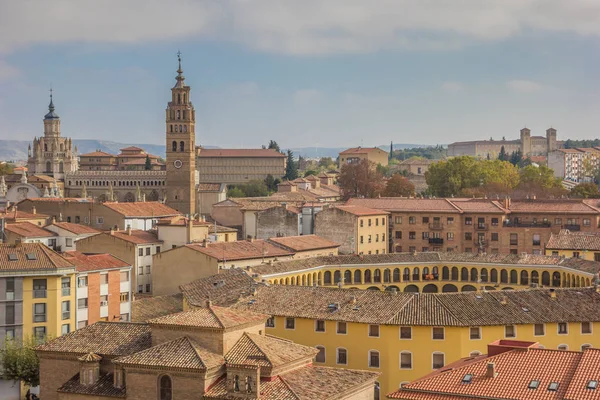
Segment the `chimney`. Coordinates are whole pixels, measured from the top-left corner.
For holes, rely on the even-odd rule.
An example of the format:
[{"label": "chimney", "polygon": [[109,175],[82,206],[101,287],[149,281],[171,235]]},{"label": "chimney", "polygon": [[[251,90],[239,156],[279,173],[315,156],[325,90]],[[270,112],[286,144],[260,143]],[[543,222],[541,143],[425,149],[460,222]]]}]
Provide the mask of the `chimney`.
[{"label": "chimney", "polygon": [[193,219],[186,219],[185,221],[186,225],[187,243],[192,243],[193,229]]},{"label": "chimney", "polygon": [[52,224],[55,224],[56,222],[56,218],[54,215],[52,218]]},{"label": "chimney", "polygon": [[488,362],[486,366],[486,378],[494,378],[498,375],[495,369],[495,363],[492,362]]},{"label": "chimney", "polygon": [[127,235],[131,236],[131,225],[127,225],[126,231]]},{"label": "chimney", "polygon": [[502,296],[500,302],[500,304],[504,305],[508,304],[507,298],[506,296]]},{"label": "chimney", "polygon": [[113,227],[111,227],[110,231],[110,235],[114,235],[114,231],[115,232]]},{"label": "chimney", "polygon": [[22,244],[22,239],[20,238],[19,238],[15,239],[15,241],[14,246],[16,247],[20,247]]},{"label": "chimney", "polygon": [[550,292],[550,297],[554,299],[556,298],[556,293],[555,289],[551,289],[549,290]]},{"label": "chimney", "polygon": [[32,214],[36,214],[37,213],[36,208],[34,205],[32,208]]},{"label": "chimney", "polygon": [[509,209],[511,205],[511,201],[510,197],[505,197],[504,202],[504,207],[505,209]]}]

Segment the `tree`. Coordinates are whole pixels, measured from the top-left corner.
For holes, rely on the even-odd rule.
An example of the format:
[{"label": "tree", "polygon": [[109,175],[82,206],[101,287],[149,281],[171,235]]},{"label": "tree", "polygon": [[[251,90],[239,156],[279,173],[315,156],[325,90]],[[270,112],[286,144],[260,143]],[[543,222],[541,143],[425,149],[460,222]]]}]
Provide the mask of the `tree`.
[{"label": "tree", "polygon": [[274,177],[270,174],[268,174],[264,181],[264,182],[266,186],[269,191],[275,191],[277,190],[277,186],[275,185],[275,181]]},{"label": "tree", "polygon": [[600,191],[597,184],[589,182],[591,183],[582,183],[576,186],[570,191],[570,195],[574,197],[581,198],[600,198]]},{"label": "tree", "polygon": [[410,196],[414,194],[415,188],[414,184],[405,177],[399,174],[394,174],[388,181],[385,189],[383,195],[387,197],[406,197]]},{"label": "tree", "polygon": [[31,339],[20,342],[7,337],[0,352],[0,358],[2,361],[2,367],[4,378],[8,380],[21,381],[28,386],[39,386],[39,360],[34,349],[37,344],[35,340]]},{"label": "tree", "polygon": [[318,165],[319,167],[327,169],[330,166],[335,164],[333,159],[330,157],[323,157],[319,159]]},{"label": "tree", "polygon": [[297,162],[295,161],[293,152],[291,150],[287,150],[287,158],[286,173],[284,177],[285,179],[289,180],[293,180],[297,178],[298,178],[298,169]]},{"label": "tree", "polygon": [[146,157],[145,164],[144,170],[151,170],[152,168],[151,160],[148,154]]},{"label": "tree", "polygon": [[554,176],[554,171],[546,166],[542,165],[538,167],[530,165],[520,169],[520,181],[518,189],[526,192],[528,196],[546,197],[553,196],[559,196],[566,193],[566,191],[562,185],[561,179]]},{"label": "tree", "polygon": [[503,161],[508,161],[508,156],[505,150],[505,147],[503,146],[501,146],[501,148],[500,152],[498,156],[498,160]]},{"label": "tree", "polygon": [[0,163],[0,176],[12,174],[14,169],[14,165],[6,162],[2,162],[4,163]]},{"label": "tree", "polygon": [[233,187],[229,189],[228,188],[227,197],[232,198],[237,198],[246,197],[244,191],[237,187]]},{"label": "tree", "polygon": [[315,176],[317,175],[317,171],[313,170],[306,170],[304,174],[304,177],[309,177],[307,176],[315,175]]},{"label": "tree", "polygon": [[281,153],[280,147],[279,146],[277,142],[273,140],[270,140],[267,148],[276,150],[276,151]]},{"label": "tree", "polygon": [[519,164],[523,158],[523,155],[520,149],[517,150],[511,153],[510,162],[515,166]]},{"label": "tree", "polygon": [[342,193],[342,197],[346,200],[352,197],[373,198],[381,194],[385,188],[384,176],[377,169],[375,163],[364,159],[357,163],[343,164],[338,180],[338,184]]}]

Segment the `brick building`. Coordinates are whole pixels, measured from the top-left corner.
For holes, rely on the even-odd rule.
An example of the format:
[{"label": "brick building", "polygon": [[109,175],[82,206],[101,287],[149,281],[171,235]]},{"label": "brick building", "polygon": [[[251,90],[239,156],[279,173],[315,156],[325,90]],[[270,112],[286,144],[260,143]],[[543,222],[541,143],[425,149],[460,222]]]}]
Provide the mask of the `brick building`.
[{"label": "brick building", "polygon": [[79,171],[115,171],[119,170],[128,171],[141,171],[146,170],[146,159],[150,158],[150,170],[166,170],[165,162],[161,162],[159,157],[145,152],[142,148],[132,146],[120,149],[120,154],[114,155],[100,150],[80,155],[79,160]]},{"label": "brick building", "polygon": [[558,233],[562,228],[587,232],[596,231],[600,225],[600,208],[597,200],[529,200],[453,199],[380,198],[376,199],[350,199],[347,204],[383,210],[390,212],[389,243],[390,252],[411,252],[440,251],[543,254],[545,245],[550,237],[551,233]]}]

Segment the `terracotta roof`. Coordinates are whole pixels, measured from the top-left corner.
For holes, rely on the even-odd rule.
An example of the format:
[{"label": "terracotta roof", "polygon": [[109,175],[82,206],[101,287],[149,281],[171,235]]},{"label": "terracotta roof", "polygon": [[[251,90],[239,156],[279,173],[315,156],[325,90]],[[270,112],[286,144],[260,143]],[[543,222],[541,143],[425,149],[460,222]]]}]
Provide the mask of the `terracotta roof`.
[{"label": "terracotta roof", "polygon": [[[94,201],[90,198],[54,198],[50,197],[46,198],[40,197],[42,198],[29,198],[22,201],[23,202],[30,202],[34,203],[43,202],[47,202],[68,203],[91,203]],[[39,215],[41,214],[37,214],[35,215]]]},{"label": "terracotta roof", "polygon": [[20,223],[8,224],[5,226],[5,230],[25,238],[55,237],[56,233],[47,230],[43,228],[29,222],[18,222]]},{"label": "terracotta roof", "polygon": [[77,235],[92,234],[97,234],[102,232],[86,225],[78,224],[67,222],[54,222],[48,226],[55,226],[75,234]]},{"label": "terracotta roof", "polygon": [[78,358],[79,361],[86,362],[96,362],[102,360],[102,357],[92,352],[90,352]]},{"label": "terracotta roof", "polygon": [[292,236],[284,237],[276,237],[268,239],[268,241],[285,248],[293,252],[316,250],[332,248],[331,249],[339,247],[340,244],[319,236],[313,234],[311,235]]},{"label": "terracotta roof", "polygon": [[121,147],[120,151],[145,151],[141,148],[136,146],[128,146],[130,147],[122,148]]},{"label": "terracotta roof", "polygon": [[454,206],[456,206],[464,212],[477,213],[486,213],[505,214],[509,212],[508,210],[503,207],[500,201],[493,200],[477,199],[453,199],[449,201],[451,201]]},{"label": "terracotta roof", "polygon": [[[247,365],[253,365],[269,369],[295,363],[302,360],[310,361],[318,352],[316,348],[300,345],[283,339],[255,334],[245,332],[241,339],[237,341],[225,357],[228,364]],[[262,369],[260,374],[263,375]]]},{"label": "terracotta roof", "polygon": [[261,314],[250,312],[242,312],[219,306],[211,306],[208,308],[198,308],[191,310],[163,316],[148,320],[149,325],[160,325],[158,326],[170,325],[215,329],[228,329],[249,324],[258,324],[263,323],[267,320],[268,316]]},{"label": "terracotta roof", "polygon": [[160,202],[106,202],[102,205],[126,217],[157,217],[178,215],[182,214],[176,210]]},{"label": "terracotta roof", "polygon": [[41,345],[36,348],[37,351],[46,352],[55,352],[84,354],[92,352],[102,356],[116,356],[127,355],[147,349],[151,346],[151,338],[150,327],[146,324],[121,322],[97,322],[93,324],[56,338]]},{"label": "terracotta roof", "polygon": [[77,272],[88,272],[113,269],[121,269],[131,266],[127,263],[110,254],[86,254],[76,251],[63,252],[63,256],[69,261],[73,263],[76,267]]},{"label": "terracotta roof", "polygon": [[459,213],[461,211],[447,199],[428,199],[406,198],[387,198],[365,199],[355,199],[355,198],[348,200],[347,204],[389,211],[397,211],[408,212],[412,211],[419,212]]},{"label": "terracotta roof", "polygon": [[131,303],[132,309],[131,316],[133,322],[146,322],[151,319],[160,317],[166,315],[183,311],[183,295],[180,293],[175,294],[149,297],[136,300]]},{"label": "terracotta roof", "polygon": [[[472,398],[511,399],[534,400],[538,399],[575,400],[598,399],[600,395],[594,390],[585,389],[589,380],[598,380],[598,362],[600,362],[600,349],[588,349],[583,352],[553,350],[531,347],[526,349],[516,349],[487,357],[478,357],[471,360],[467,359],[462,365],[452,368],[444,368],[428,376],[406,385],[398,391],[388,395],[389,399],[434,400]],[[493,363],[496,374],[493,378],[486,376],[488,363]],[[461,383],[466,374],[472,375],[471,383]],[[540,383],[536,389],[530,389],[529,385],[534,379]],[[555,391],[547,389],[552,381],[559,384]]]},{"label": "terracotta roof", "polygon": [[122,398],[126,397],[125,387],[120,389],[114,386],[114,381],[113,374],[110,373],[106,374],[101,374],[98,381],[91,385],[84,385],[80,383],[80,374],[78,373],[56,390],[60,393],[69,393],[87,395],[101,396]]},{"label": "terracotta roof", "polygon": [[[272,379],[263,381],[260,382],[260,400],[298,400],[300,399],[282,379],[278,377]],[[211,386],[210,386],[203,396],[204,399],[223,400],[227,400],[234,399],[227,393],[226,377],[223,377]]]},{"label": "terracotta roof", "polygon": [[120,231],[104,232],[103,235],[110,235],[123,240],[136,244],[145,244],[162,243],[162,241],[158,239],[157,235],[153,232],[140,230],[131,230],[130,234],[126,231]]},{"label": "terracotta roof", "polygon": [[245,297],[251,294],[258,284],[244,270],[237,268],[233,268],[224,271],[219,274],[202,278],[181,286],[180,289],[186,299],[191,305],[198,306],[204,306],[206,299],[210,299],[213,304],[220,306],[229,306],[236,303],[241,297]]},{"label": "terracotta roof", "polygon": [[[60,255],[41,243],[23,243],[16,245],[0,244],[0,271],[49,270],[68,268],[75,268],[73,264]],[[11,258],[17,258],[13,262]]]},{"label": "terracotta roof", "polygon": [[429,165],[438,161],[434,160],[428,159],[412,158],[409,158],[411,159],[407,159],[400,162],[399,165],[419,165],[424,164]]},{"label": "terracotta roof", "polygon": [[200,158],[219,157],[242,157],[277,158],[283,158],[288,157],[284,154],[280,153],[273,149],[212,149],[200,148],[196,155]]},{"label": "terracotta roof", "polygon": [[17,222],[18,220],[41,219],[48,219],[50,216],[43,214],[26,212],[19,210],[16,211],[13,209],[6,212],[0,213],[0,219],[4,219],[8,222],[13,221]]},{"label": "terracotta roof", "polygon": [[339,153],[340,155],[363,154],[377,152],[379,152],[388,153],[383,150],[377,147],[369,148],[359,147],[355,147],[357,148],[350,148]]},{"label": "terracotta roof", "polygon": [[128,366],[137,365],[155,367],[162,367],[205,371],[212,368],[218,367],[224,364],[224,358],[220,355],[212,352],[203,347],[193,339],[185,336],[152,347],[133,354],[115,359],[114,363]]},{"label": "terracotta roof", "polygon": [[590,232],[572,232],[568,230],[562,230],[557,234],[552,233],[545,248],[549,250],[555,249],[570,250],[583,250],[600,251],[600,233]]},{"label": "terracotta roof", "polygon": [[[421,294],[383,292],[366,290],[298,286],[272,285],[258,287],[257,293],[253,297],[240,298],[233,308],[253,311],[269,315],[375,324],[429,326],[477,326],[569,322],[593,322],[600,321],[600,294],[593,288],[585,288],[555,289],[556,296],[553,298],[549,289],[534,289],[523,291],[504,291]],[[192,303],[198,300],[184,294]]]},{"label": "terracotta roof", "polygon": [[231,261],[251,259],[280,257],[291,256],[293,252],[282,249],[264,240],[255,240],[251,241],[219,242],[209,244],[208,246],[197,244],[187,244],[186,247],[207,255],[220,261]]},{"label": "terracotta roof", "polygon": [[197,191],[203,191],[201,192],[207,191],[205,192],[219,191],[221,190],[222,184],[220,183],[199,183],[197,186]]},{"label": "terracotta roof", "polygon": [[[166,226],[187,226],[190,220],[189,218],[183,215],[175,215],[177,216],[164,217],[157,220],[157,225]],[[212,226],[213,224],[203,221],[193,219],[192,222],[194,226]]]},{"label": "terracotta roof", "polygon": [[512,213],[532,213],[555,214],[598,214],[600,209],[592,206],[581,200],[574,200],[560,199],[558,200],[512,200],[509,208]]},{"label": "terracotta roof", "polygon": [[345,212],[358,216],[373,216],[386,215],[390,213],[380,209],[375,209],[357,205],[344,205],[342,206],[335,206],[334,208],[338,209]]},{"label": "terracotta roof", "polygon": [[96,151],[92,152],[84,154],[80,154],[80,157],[115,157],[114,155],[103,151]]},{"label": "terracotta roof", "polygon": [[[142,156],[144,157],[139,157],[133,160],[128,161],[126,162],[122,162],[121,165],[145,165],[146,163],[146,155]],[[159,156],[154,156],[148,155],[151,161],[151,165],[166,165],[157,159],[158,157]],[[127,157],[132,157],[129,155],[127,155]]]}]

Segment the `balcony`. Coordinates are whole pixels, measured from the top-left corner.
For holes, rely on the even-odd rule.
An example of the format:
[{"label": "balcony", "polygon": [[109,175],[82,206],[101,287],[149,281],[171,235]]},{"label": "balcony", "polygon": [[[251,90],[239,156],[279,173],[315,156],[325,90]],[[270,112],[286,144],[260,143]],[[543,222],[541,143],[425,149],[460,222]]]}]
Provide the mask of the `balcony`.
[{"label": "balcony", "polygon": [[478,223],[475,225],[475,229],[478,230],[488,230],[488,224],[486,223]]},{"label": "balcony", "polygon": [[66,288],[62,288],[62,296],[70,296],[71,292],[71,291],[70,287],[64,287]]},{"label": "balcony", "polygon": [[33,291],[33,297],[36,298],[46,298],[47,296],[47,291],[42,289],[38,289]]},{"label": "balcony", "polygon": [[571,231],[580,231],[581,227],[579,224],[564,224],[566,225],[562,225],[563,230],[564,229],[567,229]]},{"label": "balcony", "polygon": [[487,246],[488,242],[488,241],[484,239],[474,238],[474,240],[473,241],[476,246]]},{"label": "balcony", "polygon": [[515,222],[506,220],[502,222],[504,227],[530,228],[534,227],[541,228],[550,228],[552,225],[550,221],[543,222],[539,222],[519,221]]},{"label": "balcony", "polygon": [[434,223],[429,223],[429,229],[432,230],[443,230],[444,228],[442,223],[440,222],[432,222]]},{"label": "balcony", "polygon": [[70,311],[64,311],[66,312],[62,312],[62,320],[66,320],[70,318]]},{"label": "balcony", "polygon": [[442,238],[429,238],[429,244],[432,244],[443,245],[444,241],[444,239]]}]

